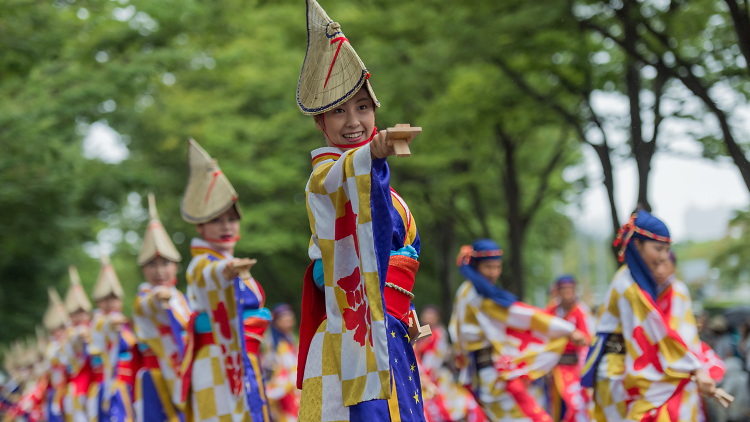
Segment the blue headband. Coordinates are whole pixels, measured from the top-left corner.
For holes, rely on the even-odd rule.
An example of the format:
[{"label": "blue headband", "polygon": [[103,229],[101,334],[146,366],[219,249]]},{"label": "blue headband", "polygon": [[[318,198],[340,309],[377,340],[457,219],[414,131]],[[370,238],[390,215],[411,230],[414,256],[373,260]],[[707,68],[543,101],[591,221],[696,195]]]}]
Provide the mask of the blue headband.
[{"label": "blue headband", "polygon": [[502,260],[502,251],[495,241],[488,239],[482,239],[474,242],[472,247],[466,246],[462,247],[457,260],[457,264],[462,275],[473,284],[476,291],[482,296],[492,300],[505,308],[509,307],[518,300],[516,296],[504,289],[493,284],[477,271],[475,264],[484,260]]},{"label": "blue headband", "polygon": [[637,249],[631,239],[633,237],[643,240],[648,240],[671,243],[669,232],[666,226],[663,222],[646,211],[639,211],[631,216],[630,221],[620,229],[617,237],[614,242],[614,246],[620,246],[620,252],[617,254],[621,262],[624,261],[627,265],[635,282],[656,302],[657,297],[657,285],[653,275],[646,265]]},{"label": "blue headband", "polygon": [[557,279],[556,284],[559,287],[565,285],[576,285],[576,281],[574,277],[571,275],[566,274],[561,276]]}]

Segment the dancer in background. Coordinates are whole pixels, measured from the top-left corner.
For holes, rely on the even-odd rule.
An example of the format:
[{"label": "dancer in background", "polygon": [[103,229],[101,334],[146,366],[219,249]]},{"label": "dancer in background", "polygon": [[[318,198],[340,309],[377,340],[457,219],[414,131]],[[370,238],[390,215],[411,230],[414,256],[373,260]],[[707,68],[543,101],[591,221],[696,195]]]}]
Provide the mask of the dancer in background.
[{"label": "dancer in background", "polygon": [[[588,392],[580,386],[580,374],[588,349],[586,345],[578,345],[568,342],[558,365],[552,370],[549,388],[550,396],[550,412],[554,421],[575,422],[586,422],[590,420],[589,409],[591,398]],[[593,327],[593,319],[590,309],[579,300],[576,291],[576,279],[570,275],[563,275],[557,279],[555,291],[558,298],[553,305],[547,308],[547,312],[571,323],[585,336],[586,344],[590,344]]]},{"label": "dancer in background", "polygon": [[[234,248],[240,237],[240,211],[237,194],[214,160],[194,140],[188,142],[189,179],[182,202],[182,215],[185,221],[194,224],[200,237],[191,240],[192,259],[187,269],[188,297],[193,312],[188,329],[189,339],[181,373],[184,387],[189,385],[189,413],[197,422],[220,420],[243,421],[249,412],[253,422],[267,422],[270,418],[258,353],[263,334],[271,319],[270,312],[264,307],[265,295],[259,283],[253,278],[240,278],[242,261],[234,257]],[[249,272],[250,262],[244,267]]]},{"label": "dancer in background", "polygon": [[181,365],[183,358],[187,323],[192,312],[185,297],[176,287],[176,276],[181,256],[174,246],[158,217],[154,195],[150,193],[148,199],[150,219],[137,260],[146,281],[139,286],[137,296],[133,304],[133,315],[134,327],[143,366],[136,374],[134,411],[137,422],[185,422],[184,414],[177,405],[182,405],[183,385],[180,376]]},{"label": "dancer in background", "polygon": [[140,354],[137,349],[136,338],[122,312],[124,292],[108,256],[101,254],[101,269],[91,296],[97,307],[91,325],[91,344],[89,348],[95,380],[90,387],[87,404],[90,421],[113,422],[134,422],[133,404],[135,375],[140,367]]},{"label": "dancer in background", "polygon": [[626,263],[615,275],[598,313],[595,342],[590,349],[582,378],[582,386],[595,388],[595,405],[594,418],[598,421],[648,420],[677,422],[695,420],[694,411],[682,412],[686,408],[694,408],[692,396],[695,390],[709,396],[715,391],[715,382],[704,369],[695,347],[698,343],[697,329],[693,321],[683,333],[670,323],[685,318],[693,319],[688,293],[682,284],[666,283],[668,277],[658,276],[669,259],[671,238],[664,223],[646,211],[636,211],[618,233],[615,243],[620,249],[619,258]]},{"label": "dancer in background", "polygon": [[[469,390],[456,382],[454,375],[454,354],[449,339],[449,334],[441,321],[441,310],[435,305],[425,305],[420,314],[420,322],[431,327],[432,335],[415,343],[415,352],[420,364],[420,372],[422,376],[423,390],[427,390],[431,397],[425,396],[425,413],[430,421],[441,420],[479,422],[486,420],[484,413]],[[427,389],[424,385],[431,385]]]},{"label": "dancer in background", "polygon": [[69,270],[71,284],[65,296],[65,305],[73,325],[69,330],[63,348],[64,359],[67,366],[67,390],[64,400],[64,409],[66,422],[88,422],[86,411],[86,399],[93,376],[88,348],[91,340],[90,327],[92,305],[81,284],[76,266],[70,265]]},{"label": "dancer in background", "polygon": [[542,409],[527,389],[529,382],[539,378],[549,372],[558,362],[568,341],[581,345],[585,343],[586,336],[571,323],[518,301],[514,295],[496,285],[502,271],[502,250],[493,240],[485,239],[475,241],[473,246],[463,246],[457,261],[462,275],[467,279],[458,289],[449,329],[461,371],[460,381],[465,385],[469,385],[490,421],[512,421],[522,417],[535,421],[551,421],[549,414]]},{"label": "dancer in background", "polygon": [[299,419],[305,421],[349,420],[354,421],[424,421],[424,411],[416,360],[411,341],[419,333],[409,331],[408,319],[413,318],[411,301],[421,244],[416,224],[407,204],[391,186],[387,157],[395,155],[395,149],[386,139],[388,133],[375,128],[375,109],[379,105],[369,81],[370,75],[337,22],[332,21],[315,0],[307,0],[308,47],[297,89],[298,106],[305,115],[311,115],[327,146],[311,152],[312,173],[306,187],[306,202],[312,235],[308,253],[312,261],[304,277],[297,387],[302,389]]},{"label": "dancer in background", "polygon": [[[676,278],[676,255],[670,251],[668,260],[658,267],[654,274],[654,278],[657,284],[658,298],[656,304],[671,328],[677,332],[691,352],[699,358],[703,371],[708,374],[715,383],[721,383],[725,373],[724,356],[717,355],[708,345],[700,341],[697,326],[692,309],[692,301],[688,288],[683,282]],[[690,381],[684,388],[681,394],[675,394],[667,404],[667,408],[671,404],[675,407],[679,404],[680,420],[689,420],[693,415],[697,415],[697,421],[705,421],[707,406],[722,407],[715,402],[707,403],[704,398],[700,396],[696,382]],[[733,349],[729,349],[730,356],[734,356]]]},{"label": "dancer in background", "polygon": [[57,291],[49,286],[48,291],[49,303],[43,318],[43,324],[49,335],[49,340],[43,357],[45,366],[48,372],[49,383],[44,414],[47,422],[64,422],[65,418],[63,406],[63,402],[67,389],[67,368],[63,351],[63,345],[66,339],[66,334],[72,323],[67,311]]},{"label": "dancer in background", "polygon": [[283,303],[274,306],[272,312],[273,319],[269,333],[266,337],[264,343],[266,350],[263,356],[263,364],[266,376],[266,390],[271,409],[272,419],[276,422],[292,422],[297,420],[299,409],[300,391],[296,388],[298,355],[297,350],[297,341],[294,334],[296,326],[296,317],[293,309],[290,305]]}]

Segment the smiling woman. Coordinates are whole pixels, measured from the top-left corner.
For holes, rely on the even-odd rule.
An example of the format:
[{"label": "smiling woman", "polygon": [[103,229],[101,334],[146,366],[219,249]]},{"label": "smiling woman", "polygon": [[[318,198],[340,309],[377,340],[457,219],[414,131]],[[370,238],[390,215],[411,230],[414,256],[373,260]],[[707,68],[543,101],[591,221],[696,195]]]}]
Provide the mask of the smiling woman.
[{"label": "smiling woman", "polygon": [[[336,22],[332,21],[315,0],[307,0],[308,48],[298,87],[298,104],[305,115],[313,115],[317,129],[324,133],[327,146],[312,151],[312,172],[306,190],[306,201],[312,236],[308,252],[311,262],[304,279],[297,386],[302,389],[299,421],[349,420],[356,421],[424,420],[421,387],[411,340],[417,335],[409,329],[414,308],[411,302],[421,243],[414,219],[407,204],[390,185],[390,171],[385,158],[395,154],[394,147],[388,143],[386,131],[378,132],[375,126],[375,109],[379,104],[369,83],[370,75]],[[328,75],[324,80],[315,75]]]}]

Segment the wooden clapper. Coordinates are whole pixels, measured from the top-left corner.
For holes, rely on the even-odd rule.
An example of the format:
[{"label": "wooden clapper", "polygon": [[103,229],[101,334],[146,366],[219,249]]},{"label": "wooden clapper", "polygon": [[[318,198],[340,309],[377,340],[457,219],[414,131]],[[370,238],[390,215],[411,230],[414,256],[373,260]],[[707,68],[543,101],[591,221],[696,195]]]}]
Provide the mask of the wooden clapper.
[{"label": "wooden clapper", "polygon": [[416,310],[412,310],[409,312],[408,323],[408,327],[410,340],[413,345],[417,340],[428,337],[432,335],[431,329],[429,325],[421,326],[419,322]]},{"label": "wooden clapper", "polygon": [[250,272],[250,268],[257,263],[256,259],[243,258],[235,260],[234,267],[238,270],[239,276],[243,281],[251,277]]},{"label": "wooden clapper", "polygon": [[410,155],[409,145],[418,134],[422,131],[422,127],[411,127],[410,124],[396,124],[395,127],[387,128],[387,139],[393,142],[397,157],[409,157]]}]

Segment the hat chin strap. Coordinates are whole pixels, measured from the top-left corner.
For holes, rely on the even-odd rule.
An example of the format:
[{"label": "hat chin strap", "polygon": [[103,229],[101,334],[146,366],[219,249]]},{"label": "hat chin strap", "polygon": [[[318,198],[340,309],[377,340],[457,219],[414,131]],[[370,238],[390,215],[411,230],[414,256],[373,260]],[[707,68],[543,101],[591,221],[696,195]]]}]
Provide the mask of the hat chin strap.
[{"label": "hat chin strap", "polygon": [[338,144],[332,141],[330,137],[328,136],[325,121],[325,113],[320,114],[324,133],[329,142],[335,146],[339,148],[345,150],[360,147],[365,145],[371,141],[377,133],[377,126],[374,127],[371,136],[367,139],[355,144]]},{"label": "hat chin strap", "polygon": [[240,240],[240,235],[237,235],[229,239],[216,239],[207,237],[203,237],[204,240],[210,243],[227,243],[236,242]]}]

